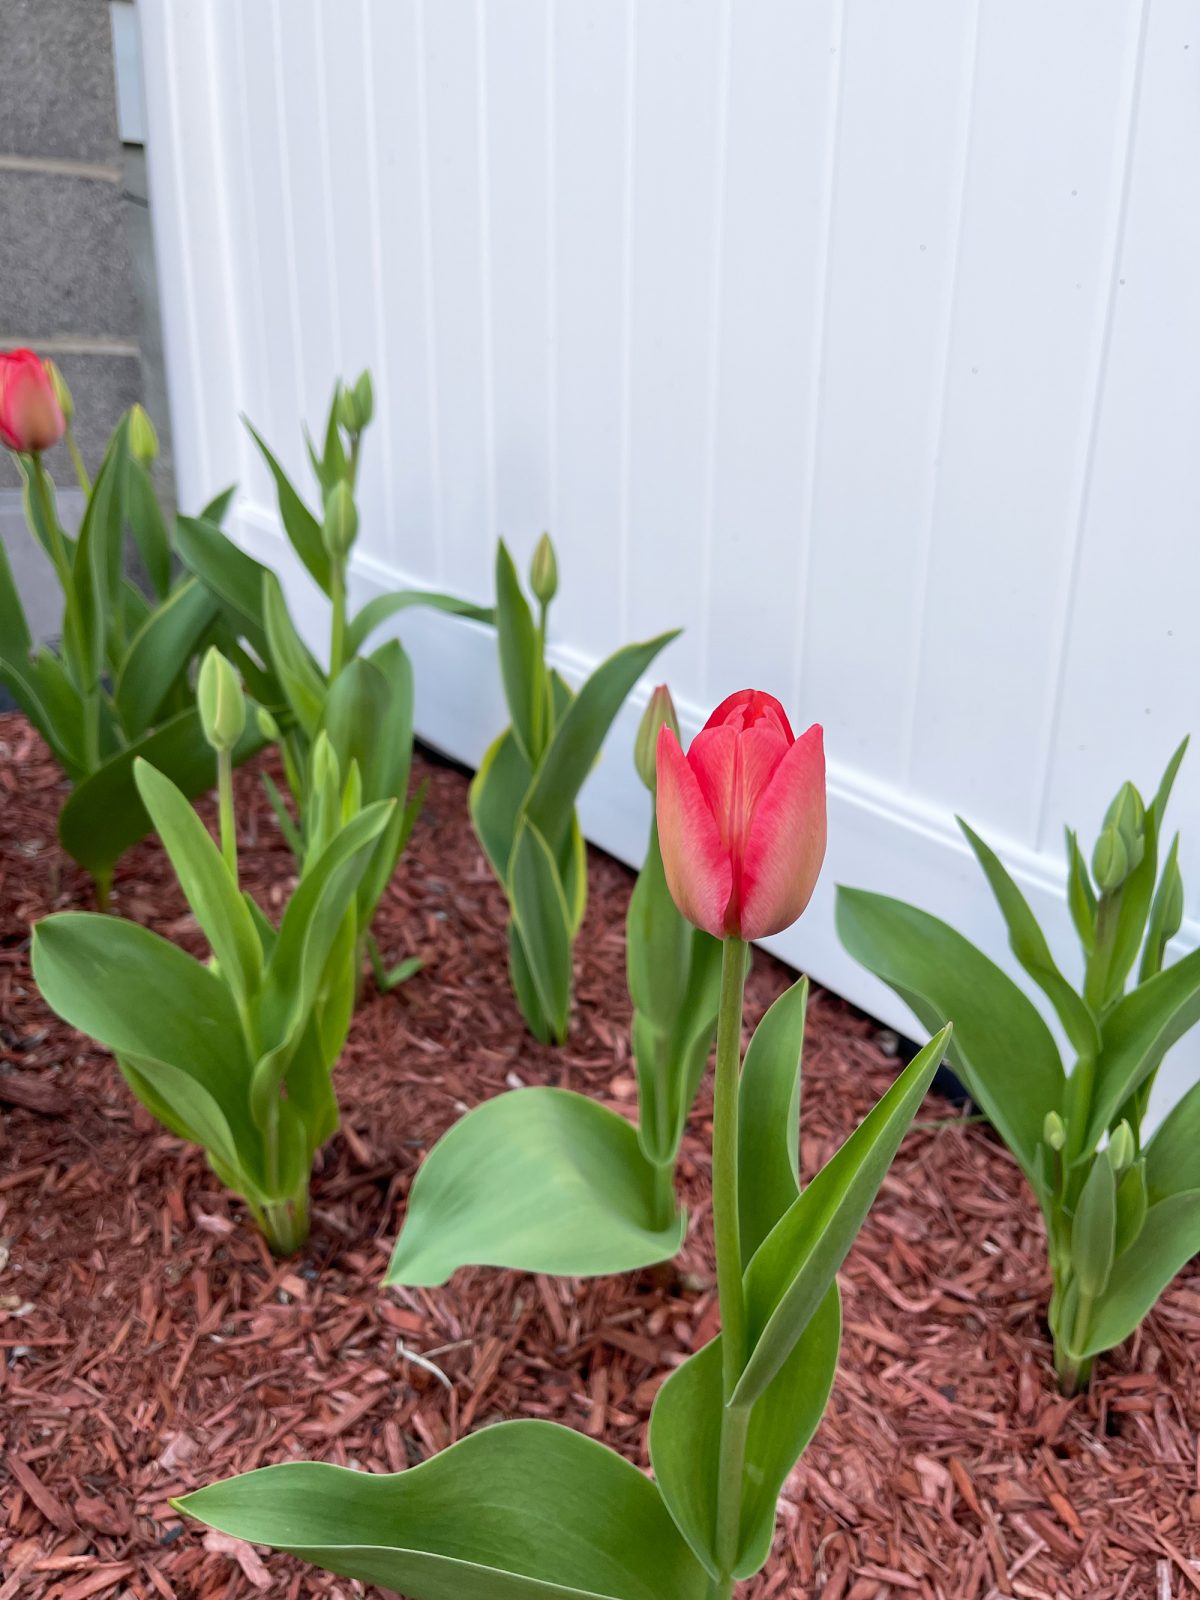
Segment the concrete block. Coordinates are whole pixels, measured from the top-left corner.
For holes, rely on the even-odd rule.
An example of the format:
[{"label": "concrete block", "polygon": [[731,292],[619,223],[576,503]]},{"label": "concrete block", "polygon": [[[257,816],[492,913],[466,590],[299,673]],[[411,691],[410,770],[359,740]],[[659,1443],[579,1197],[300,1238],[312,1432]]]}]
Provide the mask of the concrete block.
[{"label": "concrete block", "polygon": [[62,158],[105,163],[117,160],[118,150],[114,67],[108,6],[100,0],[0,0],[0,154]]},{"label": "concrete block", "polygon": [[130,264],[122,187],[117,183],[20,171],[0,171],[0,285],[0,342],[10,337],[43,338],[57,335],[135,337],[138,330],[138,314]]}]

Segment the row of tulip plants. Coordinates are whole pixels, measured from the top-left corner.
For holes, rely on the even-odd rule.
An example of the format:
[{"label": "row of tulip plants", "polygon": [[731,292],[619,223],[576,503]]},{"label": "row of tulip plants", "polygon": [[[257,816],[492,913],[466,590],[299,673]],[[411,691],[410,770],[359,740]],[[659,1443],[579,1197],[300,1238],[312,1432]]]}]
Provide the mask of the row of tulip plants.
[{"label": "row of tulip plants", "polygon": [[[1087,1382],[1096,1355],[1127,1338],[1200,1242],[1200,1085],[1144,1138],[1149,1091],[1166,1050],[1200,1018],[1200,952],[1166,961],[1184,907],[1176,835],[1159,866],[1164,819],[1182,745],[1149,804],[1127,783],[1110,806],[1090,861],[1068,831],[1068,900],[1084,958],[1078,987],[1059,968],[1027,902],[993,850],[962,824],[999,906],[1016,960],[1049,1002],[1074,1058],[1069,1067],[1044,1016],[1016,983],[951,928],[920,910],[863,890],[839,889],[836,920],[845,947],[903,997],[932,1036],[844,1146],[803,1186],[797,1158],[807,981],[801,977],[763,1016],[743,1053],[743,994],[752,941],[785,930],[806,910],[826,852],[825,768],[821,728],[794,735],[782,704],[764,692],[743,690],[720,704],[685,752],[669,692],[652,695],[636,740],[635,768],[654,799],[646,856],[629,901],[626,953],[638,1095],[636,1126],[585,1096],[550,1087],[505,1092],[464,1115],[431,1149],[416,1176],[385,1284],[436,1286],[465,1264],[576,1276],[628,1271],[674,1257],[688,1227],[674,1178],[684,1128],[715,1044],[712,1193],[721,1331],[662,1385],[649,1424],[652,1481],[605,1447],[555,1424],[521,1420],[486,1429],[400,1476],[367,1475],[313,1462],[273,1466],[187,1495],[179,1508],[216,1528],[422,1600],[588,1596],[618,1600],[721,1600],[767,1560],[780,1488],[816,1428],[834,1380],[841,1327],[836,1275],[938,1066],[946,1057],[1022,1167],[1044,1216],[1053,1287],[1048,1316],[1063,1389]],[[138,410],[120,423],[93,485],[72,445],[70,399],[59,376],[27,351],[0,358],[0,439],[18,454],[32,534],[50,554],[64,597],[62,653],[33,649],[7,564],[0,564],[0,674],[72,782],[59,833],[105,894],[120,851],[153,828],[212,952],[207,962],[118,917],[70,911],[34,929],[33,974],[54,1011],[111,1049],[130,1088],[167,1128],[200,1146],[280,1254],[304,1243],[312,1159],[338,1125],[332,1078],[368,959],[383,990],[413,974],[413,962],[389,970],[370,928],[421,805],[411,794],[413,670],[398,640],[367,651],[374,630],[406,607],[425,604],[494,628],[510,722],[488,750],[470,789],[470,819],[506,899],[513,998],[536,1039],[561,1043],[571,1024],[573,947],[586,903],[586,857],[575,801],[619,710],[673,633],[622,648],[575,691],[546,661],[547,615],[560,583],[554,549],[543,537],[525,585],[501,542],[491,608],[420,590],[381,596],[353,615],[346,604],[361,440],[374,411],[369,378],[335,390],[321,444],[307,446],[321,506],[312,511],[258,434],[291,548],[330,606],[326,667],[306,647],[276,578],[222,532],[230,491],[168,533],[151,485],[152,429]],[[296,864],[296,885],[277,925],[239,884],[233,765],[269,742],[279,745],[288,794],[263,781]],[[66,435],[87,501],[78,537],[63,531],[42,453]],[[216,840],[189,802],[216,785]],[[127,535],[147,571],[142,588],[124,577]]]}]

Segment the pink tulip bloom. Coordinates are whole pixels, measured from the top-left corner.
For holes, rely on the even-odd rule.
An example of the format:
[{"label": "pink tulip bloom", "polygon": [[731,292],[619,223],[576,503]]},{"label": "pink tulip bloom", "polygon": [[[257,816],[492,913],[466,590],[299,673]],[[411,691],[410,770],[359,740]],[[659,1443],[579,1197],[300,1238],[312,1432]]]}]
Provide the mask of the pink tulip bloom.
[{"label": "pink tulip bloom", "polygon": [[0,354],[0,442],[11,450],[28,454],[44,451],[59,442],[65,432],[65,419],[46,366],[32,350],[18,349]]},{"label": "pink tulip bloom", "polygon": [[780,702],[765,692],[743,689],[721,702],[684,755],[676,735],[663,726],[657,742],[657,822],[666,878],[676,904],[687,920],[716,937],[735,936],[751,941],[784,930],[801,915],[810,900],[823,860],[826,844],[826,794],[822,727],[814,725],[797,740]]}]

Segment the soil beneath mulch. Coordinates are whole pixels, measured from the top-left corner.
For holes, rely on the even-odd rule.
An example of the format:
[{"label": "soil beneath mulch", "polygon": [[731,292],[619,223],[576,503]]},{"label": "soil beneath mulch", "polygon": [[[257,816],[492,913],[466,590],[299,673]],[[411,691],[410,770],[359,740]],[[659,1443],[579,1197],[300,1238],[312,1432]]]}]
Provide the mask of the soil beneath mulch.
[{"label": "soil beneath mulch", "polygon": [[[646,1421],[660,1382],[717,1330],[708,1182],[711,1096],[703,1089],[680,1163],[692,1223],[679,1264],[638,1276],[578,1282],[467,1270],[443,1290],[382,1292],[378,1287],[421,1154],[467,1107],[518,1084],[559,1083],[635,1115],[622,935],[631,874],[593,851],[588,917],[577,946],[577,1010],[565,1049],[540,1048],[524,1033],[506,984],[503,901],[469,828],[463,775],[419,757],[430,786],[425,811],[382,908],[379,934],[388,960],[420,955],[425,970],[391,997],[367,990],[336,1077],[344,1121],[314,1177],[314,1234],[299,1258],[278,1264],[196,1152],[162,1131],[132,1100],[108,1055],[58,1023],[29,978],[28,923],[52,910],[90,905],[90,886],[54,841],[63,785],[53,762],[19,716],[0,720],[0,1599],[242,1600],[256,1594],[351,1597],[362,1588],[181,1523],[167,1499],[215,1477],[299,1456],[393,1472],[502,1417],[549,1417],[598,1437],[644,1466]],[[835,1395],[814,1442],[786,1486],[772,1558],[745,1594],[826,1600],[987,1600],[1002,1596],[1151,1600],[1200,1592],[1200,1271],[1185,1271],[1130,1345],[1101,1362],[1090,1394],[1067,1402],[1056,1393],[1043,1317],[1048,1291],[1040,1224],[1016,1167],[987,1131],[933,1096],[904,1145],[841,1279],[846,1329]],[[810,1175],[896,1076],[886,1034],[835,996],[813,993],[805,1057],[802,1162]],[[203,944],[156,842],[134,849],[118,870],[113,908],[203,954]],[[238,774],[244,881],[275,912],[293,873],[253,770]],[[791,979],[786,968],[758,953],[749,988],[752,1021]]]}]

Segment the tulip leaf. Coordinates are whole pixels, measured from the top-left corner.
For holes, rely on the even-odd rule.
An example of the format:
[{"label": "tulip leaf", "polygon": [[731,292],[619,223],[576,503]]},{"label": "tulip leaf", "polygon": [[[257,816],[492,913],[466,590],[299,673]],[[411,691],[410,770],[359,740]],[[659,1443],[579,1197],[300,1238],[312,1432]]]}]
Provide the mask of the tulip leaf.
[{"label": "tulip leaf", "polygon": [[0,541],[0,665],[10,664],[17,669],[23,668],[32,653],[33,642],[5,547]]},{"label": "tulip leaf", "polygon": [[114,698],[115,709],[127,736],[135,739],[153,724],[160,713],[164,701],[187,668],[205,631],[211,626],[218,613],[218,604],[202,584],[193,578],[182,582],[146,619],[128,648],[115,683]]},{"label": "tulip leaf", "polygon": [[405,1220],[384,1282],[427,1287],[444,1283],[460,1266],[479,1265],[571,1276],[588,1276],[633,1270],[674,1256],[682,1243],[684,1220],[679,1212],[665,1229],[654,1226],[653,1172],[640,1150],[635,1129],[623,1118],[585,1097],[568,1091],[538,1087],[504,1093],[475,1108],[450,1128],[423,1161],[412,1187]]},{"label": "tulip leaf", "polygon": [[1094,1157],[1077,1203],[1071,1229],[1071,1264],[1081,1292],[1093,1297],[1102,1294],[1109,1279],[1115,1255],[1116,1221],[1116,1184],[1111,1164],[1106,1154],[1102,1152]]},{"label": "tulip leaf", "polygon": [[263,580],[262,607],[272,665],[296,720],[311,739],[319,728],[327,687],[325,678],[296,631],[288,610],[278,580],[273,573],[267,572]]},{"label": "tulip leaf", "polygon": [[747,1262],[799,1196],[799,1130],[802,1055],[808,994],[808,979],[803,976],[772,1004],[758,1025],[745,1056],[739,1094],[739,1214],[742,1260]]},{"label": "tulip leaf", "polygon": [[[832,1283],[777,1375],[750,1410],[742,1476],[740,1531],[734,1576],[748,1579],[763,1565],[770,1551],[778,1498],[784,1483],[817,1429],[833,1386],[839,1354],[841,1320],[838,1288]],[[722,1338],[720,1334],[672,1373],[657,1395],[651,1417],[649,1443],[656,1481],[674,1520],[700,1562],[714,1578],[718,1575],[716,1551],[717,1497],[722,1419]]]},{"label": "tulip leaf", "polygon": [[204,518],[179,517],[176,526],[176,547],[187,566],[218,599],[230,614],[236,626],[265,661],[268,651],[262,604],[264,580],[270,570],[242,550],[213,522]]},{"label": "tulip leaf", "polygon": [[560,1042],[567,1034],[571,994],[572,952],[570,914],[558,870],[548,844],[534,824],[523,817],[520,823],[509,869],[508,884],[514,924],[551,1035]]},{"label": "tulip leaf", "polygon": [[848,952],[895,990],[931,1033],[952,1018],[955,1029],[948,1056],[972,1095],[1001,1135],[1039,1193],[1036,1159],[1046,1111],[1062,1107],[1065,1083],[1061,1060],[1052,1035],[1037,1009],[1012,980],[971,943],[939,919],[900,901],[865,891],[838,886],[836,913],[838,933]]},{"label": "tulip leaf", "polygon": [[1135,1330],[1182,1267],[1200,1251],[1200,1189],[1175,1193],[1149,1207],[1135,1246],[1115,1261],[1105,1292],[1093,1311],[1088,1327],[1084,1349],[1076,1353],[1086,1359],[1120,1344]]},{"label": "tulip leaf", "polygon": [[1171,756],[1153,801],[1146,809],[1144,823],[1144,846],[1141,860],[1122,885],[1115,940],[1107,969],[1108,992],[1119,997],[1142,943],[1157,876],[1157,850],[1163,819],[1177,773],[1188,745],[1186,737]]},{"label": "tulip leaf", "polygon": [[870,1205],[944,1055],[950,1035],[949,1024],[922,1049],[870,1113],[779,1220],[751,1260],[744,1274],[751,1352],[731,1399],[734,1404],[750,1404],[762,1395],[783,1366],[828,1289],[854,1241]]},{"label": "tulip leaf", "polygon": [[506,882],[520,814],[521,804],[532,780],[532,771],[513,731],[510,727],[496,738],[486,751],[469,789],[468,802],[473,825],[494,872],[502,883]]},{"label": "tulip leaf", "polygon": [[512,722],[512,730],[522,754],[532,767],[540,759],[547,729],[539,724],[539,706],[545,695],[545,672],[539,649],[539,643],[531,609],[522,591],[514,563],[504,541],[499,540],[495,568],[496,596],[496,622],[502,680]]},{"label": "tulip leaf", "polygon": [[1010,947],[1023,968],[1050,1000],[1073,1047],[1079,1056],[1095,1057],[1100,1045],[1099,1033],[1093,1014],[1083,998],[1065,978],[1054,960],[1042,930],[1024,896],[994,851],[960,816],[958,824],[980,863],[1006,923]]},{"label": "tulip leaf", "polygon": [[380,595],[365,604],[349,623],[346,633],[346,650],[348,655],[357,655],[375,630],[397,613],[411,607],[426,607],[487,625],[495,625],[495,608],[478,605],[461,598],[441,592],[409,589]]},{"label": "tulip leaf", "polygon": [[280,516],[292,547],[316,583],[327,596],[331,594],[331,575],[329,555],[325,547],[321,524],[303,502],[277,459],[253,425],[246,421],[247,428],[259,449],[275,481]]},{"label": "tulip leaf", "polygon": [[[61,810],[58,822],[59,839],[70,855],[93,876],[106,877],[123,852],[150,831],[151,825],[137,791],[133,776],[133,763],[140,757],[171,779],[189,799],[211,789],[216,781],[216,758],[204,739],[197,710],[193,705],[121,750],[77,785]],[[234,761],[239,763],[262,747],[264,741],[251,717],[234,753]]]},{"label": "tulip leaf", "polygon": [[1200,1189],[1200,1082],[1190,1088],[1164,1118],[1145,1148],[1146,1178],[1149,1200],[1153,1204],[1179,1192]]},{"label": "tulip leaf", "polygon": [[1076,833],[1068,828],[1065,832],[1068,861],[1068,904],[1076,931],[1086,955],[1091,956],[1095,947],[1095,922],[1097,903],[1084,858],[1079,846]]},{"label": "tulip leaf", "polygon": [[269,1467],[204,1488],[177,1501],[177,1509],[225,1533],[288,1552],[331,1572],[403,1593],[413,1600],[704,1600],[708,1581],[669,1517],[656,1488],[641,1472],[603,1445],[551,1422],[514,1420],[471,1435],[426,1462],[397,1475],[371,1474],[319,1463],[298,1463]]},{"label": "tulip leaf", "polygon": [[543,1044],[555,1042],[554,1029],[544,1010],[528,959],[515,922],[510,919],[507,930],[510,981],[522,1015],[534,1037]]},{"label": "tulip leaf", "polygon": [[1096,1145],[1127,1098],[1152,1079],[1167,1051],[1200,1019],[1200,948],[1144,982],[1116,1003],[1105,1019],[1102,1031],[1102,1050],[1097,1062],[1084,1145],[1089,1148]]},{"label": "tulip leaf", "polygon": [[170,541],[165,520],[148,472],[140,460],[129,453],[126,460],[125,497],[125,513],[137,547],[155,592],[160,601],[167,597],[171,585],[171,556]]}]

